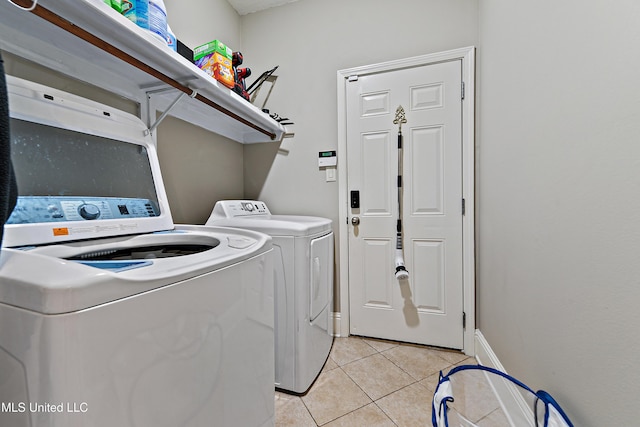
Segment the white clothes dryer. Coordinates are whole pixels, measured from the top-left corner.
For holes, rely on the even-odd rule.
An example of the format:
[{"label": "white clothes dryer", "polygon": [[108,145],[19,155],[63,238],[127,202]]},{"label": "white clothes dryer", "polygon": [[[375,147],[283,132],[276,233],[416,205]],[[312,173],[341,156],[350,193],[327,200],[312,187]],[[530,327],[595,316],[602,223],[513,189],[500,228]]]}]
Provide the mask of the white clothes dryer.
[{"label": "white clothes dryer", "polygon": [[331,219],[310,216],[272,215],[264,202],[245,200],[225,200],[217,202],[206,224],[252,230],[270,235],[273,239],[274,255],[275,319],[275,386],[280,390],[300,394],[306,393],[319,374],[329,355],[333,340],[333,321],[332,317],[333,291],[334,238]]},{"label": "white clothes dryer", "polygon": [[76,96],[19,79],[9,78],[12,154],[20,194],[17,205],[7,223],[0,258],[0,425],[19,427],[145,427],[274,426],[274,404],[273,262],[270,236],[255,232],[202,226],[174,226],[162,182],[155,146],[139,118]]}]

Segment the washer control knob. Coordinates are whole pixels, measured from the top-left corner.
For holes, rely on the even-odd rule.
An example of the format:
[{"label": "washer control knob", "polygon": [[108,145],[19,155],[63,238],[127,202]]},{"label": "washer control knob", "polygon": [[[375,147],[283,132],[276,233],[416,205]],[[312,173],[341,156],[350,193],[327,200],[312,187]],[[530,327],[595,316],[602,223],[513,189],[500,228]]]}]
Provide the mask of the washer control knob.
[{"label": "washer control knob", "polygon": [[100,215],[100,211],[98,207],[96,205],[92,204],[82,204],[78,209],[78,211],[81,217],[87,220],[92,220],[97,219]]}]

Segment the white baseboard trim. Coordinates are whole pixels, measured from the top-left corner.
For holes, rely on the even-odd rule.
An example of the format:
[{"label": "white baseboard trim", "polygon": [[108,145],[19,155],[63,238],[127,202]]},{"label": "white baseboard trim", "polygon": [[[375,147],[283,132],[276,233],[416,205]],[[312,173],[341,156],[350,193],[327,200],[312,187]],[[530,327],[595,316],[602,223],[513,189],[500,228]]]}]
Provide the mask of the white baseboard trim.
[{"label": "white baseboard trim", "polygon": [[[495,375],[487,375],[488,379],[511,425],[515,427],[526,426],[533,426],[533,413],[531,409],[515,384],[503,380],[499,377]],[[476,359],[479,364],[493,368],[506,373],[506,371],[480,330],[475,330],[475,339]]]},{"label": "white baseboard trim", "polygon": [[329,320],[333,322],[333,336],[336,337],[341,337],[341,313],[339,312],[333,312],[331,313],[332,319]]}]

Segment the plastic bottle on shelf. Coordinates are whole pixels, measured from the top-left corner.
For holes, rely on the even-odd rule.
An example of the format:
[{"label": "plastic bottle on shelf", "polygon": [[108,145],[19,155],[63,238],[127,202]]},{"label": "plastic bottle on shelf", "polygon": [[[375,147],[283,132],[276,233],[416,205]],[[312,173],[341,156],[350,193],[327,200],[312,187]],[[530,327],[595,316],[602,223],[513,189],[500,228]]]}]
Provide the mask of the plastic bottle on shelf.
[{"label": "plastic bottle on shelf", "polygon": [[175,51],[177,51],[177,40],[169,25],[167,25],[167,44],[169,48]]},{"label": "plastic bottle on shelf", "polygon": [[166,43],[168,39],[167,22],[167,11],[163,0],[149,0],[148,16],[149,26],[149,30],[154,34],[162,38]]},{"label": "plastic bottle on shelf", "polygon": [[123,4],[123,15],[135,23],[140,27],[145,29],[149,29],[149,0],[130,0]]}]

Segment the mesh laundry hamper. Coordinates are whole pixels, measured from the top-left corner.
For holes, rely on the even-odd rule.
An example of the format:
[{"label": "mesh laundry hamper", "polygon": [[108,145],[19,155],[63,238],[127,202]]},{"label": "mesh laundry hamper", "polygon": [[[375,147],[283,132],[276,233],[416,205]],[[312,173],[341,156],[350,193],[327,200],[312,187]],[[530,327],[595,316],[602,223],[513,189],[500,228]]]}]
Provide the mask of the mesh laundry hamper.
[{"label": "mesh laundry hamper", "polygon": [[[432,409],[432,421],[433,427],[475,427],[487,425],[501,425],[519,427],[573,427],[567,416],[555,400],[546,392],[541,390],[536,392],[520,381],[498,370],[480,365],[463,365],[451,369],[446,376],[440,373],[440,379],[433,398]],[[499,410],[500,406],[492,387],[489,383],[489,379],[498,386],[503,385],[517,390],[524,398],[530,411],[523,411],[523,416],[527,419],[511,420]]]}]

